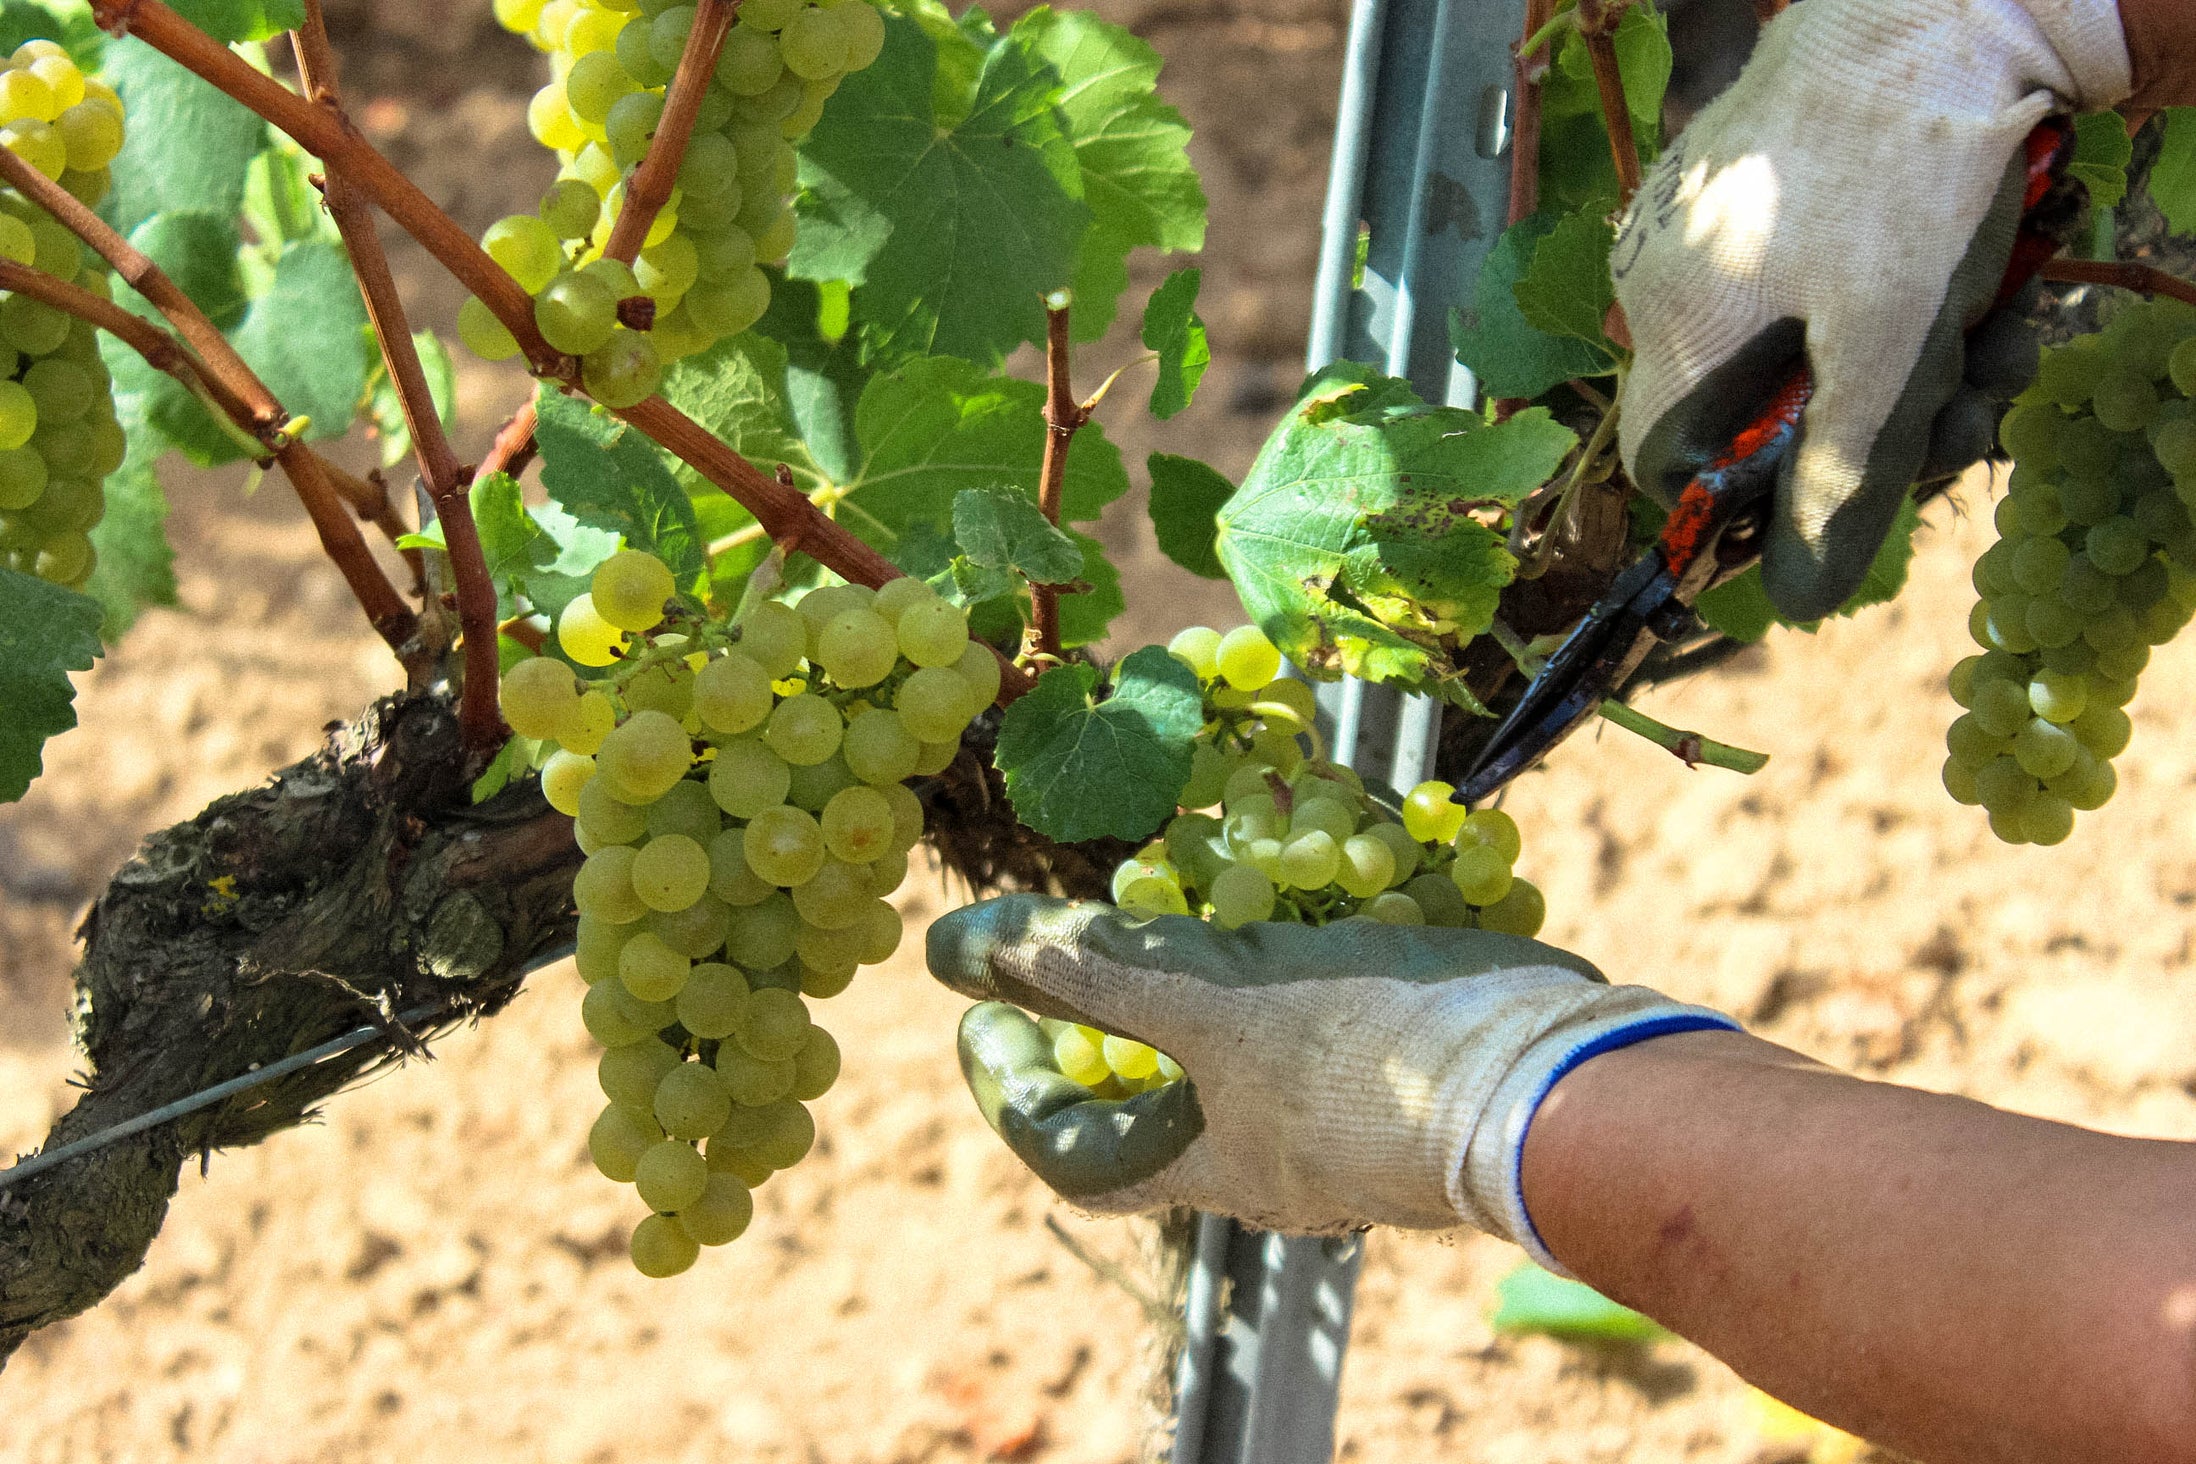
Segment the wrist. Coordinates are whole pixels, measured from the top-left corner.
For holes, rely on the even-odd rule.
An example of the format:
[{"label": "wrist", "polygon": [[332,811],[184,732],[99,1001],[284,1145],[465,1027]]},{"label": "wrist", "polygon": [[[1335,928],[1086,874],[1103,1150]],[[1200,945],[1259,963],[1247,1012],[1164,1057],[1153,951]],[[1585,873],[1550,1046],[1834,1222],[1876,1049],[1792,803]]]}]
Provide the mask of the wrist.
[{"label": "wrist", "polygon": [[1499,1084],[1473,1134],[1457,1177],[1459,1211],[1478,1227],[1514,1241],[1540,1265],[1558,1274],[1570,1274],[1549,1248],[1533,1220],[1526,1194],[1523,1158],[1539,1112],[1573,1074],[1610,1055],[1691,1037],[1746,1038],[1737,1021],[1711,1009],[1681,1004],[1641,987],[1610,988],[1598,1009],[1546,1033],[1520,1055]]},{"label": "wrist", "polygon": [[2128,102],[2134,110],[2152,110],[2168,106],[2196,105],[2196,7],[2183,0],[2120,0],[2119,4],[2132,70],[2134,93]]}]

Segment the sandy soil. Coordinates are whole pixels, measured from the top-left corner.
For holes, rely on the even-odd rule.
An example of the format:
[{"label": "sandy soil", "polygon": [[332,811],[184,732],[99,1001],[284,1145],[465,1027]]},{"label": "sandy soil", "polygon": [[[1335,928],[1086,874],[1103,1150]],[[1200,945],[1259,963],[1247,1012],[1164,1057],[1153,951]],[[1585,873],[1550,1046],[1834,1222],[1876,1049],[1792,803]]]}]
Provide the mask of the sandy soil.
[{"label": "sandy soil", "polygon": [[[581,1142],[597,1101],[570,968],[546,970],[505,1016],[329,1106],[325,1120],[189,1175],[144,1269],[98,1311],[34,1337],[0,1378],[0,1458],[12,1461],[642,1461],[731,1458],[823,1464],[1022,1459],[1109,1464],[1134,1457],[1144,1320],[1136,1299],[1094,1275],[1046,1231],[1049,1217],[1104,1257],[1133,1257],[1130,1227],[1076,1218],[1023,1173],[985,1131],[958,1083],[950,1045],[958,1003],[921,974],[912,936],[947,896],[921,877],[910,882],[908,947],[824,1013],[849,1055],[813,1157],[765,1188],[750,1236],[670,1284],[639,1279],[621,1257],[629,1201],[587,1165]],[[1964,649],[1965,572],[1984,530],[1938,507],[1906,599],[1814,637],[1787,636],[1716,677],[1650,698],[1655,714],[1776,755],[1756,779],[1684,767],[1621,733],[1578,739],[1512,799],[1553,912],[1548,934],[1618,974],[1745,1015],[1766,1035],[1858,1070],[2127,1133],[2196,1138],[2196,988],[2189,976],[2196,862],[2178,795],[2196,778],[2196,743],[2172,725],[2196,692],[2196,645],[2165,650],[2146,677],[2119,797],[2058,850],[2006,850],[1937,787],[1943,672]],[[246,499],[234,477],[175,476],[183,610],[153,615],[81,688],[82,727],[49,747],[51,777],[0,818],[0,1150],[28,1148],[69,1099],[65,1014],[68,929],[141,835],[295,757],[394,676],[275,484]],[[1682,1342],[1611,1354],[1493,1335],[1485,1316],[1517,1253],[1497,1242],[1374,1235],[1343,1390],[1343,1458],[1517,1462],[1785,1459],[1730,1372]],[[1207,290],[1222,358],[1193,418],[1163,431],[1119,430],[1133,464],[1158,441],[1185,442],[1239,470],[1295,371],[1340,6],[1111,5],[1168,49],[1217,203]],[[420,160],[476,227],[539,185],[510,122],[524,71],[509,58],[406,73],[403,57],[472,55],[400,3],[350,75],[395,89],[367,119],[398,153]],[[1108,521],[1137,598],[1129,644],[1227,609],[1211,590],[1158,561],[1133,503]],[[519,387],[487,372],[465,379],[465,429],[475,449]],[[456,133],[485,139],[496,165],[464,177],[437,150]],[[1231,118],[1228,104],[1254,78],[1278,117]]]}]

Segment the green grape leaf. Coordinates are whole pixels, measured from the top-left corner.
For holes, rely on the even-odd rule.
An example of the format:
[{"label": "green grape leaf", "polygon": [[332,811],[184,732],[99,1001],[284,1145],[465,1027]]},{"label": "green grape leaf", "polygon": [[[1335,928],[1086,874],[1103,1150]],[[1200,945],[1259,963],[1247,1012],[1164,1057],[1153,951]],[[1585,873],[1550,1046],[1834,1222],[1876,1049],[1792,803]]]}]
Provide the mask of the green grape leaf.
[{"label": "green grape leaf", "polygon": [[2128,188],[2127,170],[2134,154],[2125,118],[2116,111],[2084,113],[2075,117],[2076,148],[2067,173],[2086,184],[2093,207],[2100,209],[2116,208],[2125,198]]},{"label": "green grape leaf", "polygon": [[103,613],[98,600],[10,569],[0,568],[0,803],[18,801],[41,771],[44,741],[75,726],[74,689],[67,672],[89,670],[102,651],[99,633]]},{"label": "green grape leaf", "polygon": [[1043,339],[1045,294],[1071,284],[1079,244],[1090,222],[1075,153],[1058,124],[1059,78],[1006,37],[990,44],[967,116],[948,126],[940,119],[932,88],[938,69],[938,46],[918,23],[888,16],[886,44],[876,64],[847,78],[800,152],[800,231],[787,271],[802,278],[853,283],[852,314],[877,353],[890,357],[936,353],[992,363],[1023,342]]},{"label": "green grape leaf", "polygon": [[1083,555],[1079,578],[1089,589],[1061,595],[1058,602],[1062,647],[1071,649],[1103,640],[1112,621],[1127,608],[1119,574],[1099,540],[1078,530],[1068,530],[1068,535]]},{"label": "green grape leaf", "polygon": [[[219,329],[231,330],[243,319],[250,302],[238,261],[242,246],[234,219],[203,212],[167,211],[149,216],[130,233],[129,242],[153,260]],[[116,303],[157,321],[160,312],[119,278],[114,285]]]},{"label": "green grape leaf", "polygon": [[[950,523],[955,496],[964,488],[1005,486],[1036,502],[1046,431],[1042,414],[1045,390],[1041,384],[989,374],[967,361],[937,357],[915,360],[870,379],[856,411],[856,432],[865,454],[858,478],[843,486],[839,516],[855,533],[889,550],[892,540],[914,522]],[[1094,421],[1078,431],[1068,454],[1062,497],[1063,522],[1091,521],[1128,488],[1119,453]]]},{"label": "green grape leaf", "polygon": [[477,805],[496,795],[513,781],[524,776],[539,748],[539,743],[534,740],[514,735],[507,740],[489,765],[475,781],[470,790],[471,802]]},{"label": "green grape leaf", "polygon": [[310,416],[309,441],[344,436],[363,396],[367,362],[360,343],[367,313],[342,246],[329,240],[307,240],[286,246],[278,259],[272,287],[253,303],[244,321],[230,335],[235,347],[293,416]]},{"label": "green grape leaf", "polygon": [[1610,1342],[1641,1342],[1659,1340],[1669,1335],[1660,1325],[1577,1281],[1557,1276],[1529,1262],[1522,1262],[1498,1283],[1498,1306],[1490,1323],[1499,1334],[1538,1333],[1569,1339]]},{"label": "green grape leaf", "polygon": [[950,598],[965,608],[1018,595],[1024,582],[1005,566],[979,564],[964,556],[955,556],[950,563],[941,591],[950,584]]},{"label": "green grape leaf", "polygon": [[1110,696],[1097,698],[1099,673],[1089,665],[1071,664],[1046,671],[1033,690],[1008,708],[1000,728],[995,757],[1018,817],[1028,827],[1059,842],[1075,842],[1105,836],[1138,841],[1156,830],[1173,812],[1190,773],[1192,744],[1203,723],[1202,696],[1194,673],[1159,646],[1146,646],[1122,660]]},{"label": "green grape leaf", "polygon": [[2196,233],[2196,107],[2177,107],[2166,109],[2161,149],[2149,175],[2148,186],[2152,198],[2163,214],[2172,234]]},{"label": "green grape leaf", "polygon": [[[773,274],[769,307],[751,333],[783,347],[788,357],[782,387],[778,388],[798,439],[805,444],[821,473],[837,481],[853,477],[860,454],[853,435],[854,406],[873,370],[862,361],[860,335],[835,318],[832,332],[823,329],[823,285]],[[844,282],[822,282],[836,287],[842,297],[832,312],[837,317],[852,308]]]},{"label": "green grape leaf", "polygon": [[302,26],[306,17],[302,0],[176,0],[175,9],[217,40],[229,43],[265,40]]},{"label": "green grape leaf", "polygon": [[[1496,244],[1476,281],[1474,305],[1451,313],[1451,338],[1460,362],[1474,373],[1483,392],[1490,397],[1532,398],[1568,379],[1605,374],[1615,367],[1608,350],[1572,335],[1551,335],[1527,320],[1518,289],[1533,268],[1539,246],[1563,221],[1557,214],[1541,213],[1510,227]],[[1607,290],[1605,256],[1600,273]],[[1556,261],[1551,260],[1551,284]]]},{"label": "green grape leaf", "polygon": [[1081,575],[1084,553],[1064,532],[1048,521],[1037,504],[1016,490],[987,486],[960,490],[955,496],[952,509],[953,532],[964,556],[978,567],[1014,570],[1033,583],[1053,585],[1069,583]]},{"label": "green grape leaf", "polygon": [[1315,374],[1262,450],[1243,485],[1219,512],[1217,552],[1252,618],[1293,662],[1322,679],[1349,674],[1420,690],[1454,692],[1457,670],[1452,651],[1486,629],[1515,565],[1501,538],[1474,513],[1512,507],[1551,477],[1578,439],[1541,408],[1528,409],[1496,425],[1469,411],[1426,405],[1402,382],[1346,361]]},{"label": "green grape leaf", "polygon": [[1602,324],[1615,298],[1609,263],[1615,233],[1606,208],[1594,208],[1562,218],[1535,245],[1529,267],[1513,288],[1520,314],[1527,324],[1544,333],[1583,340],[1613,359],[1615,352],[1607,341]]},{"label": "green grape leaf", "polygon": [[516,612],[516,592],[522,591],[531,573],[557,558],[558,546],[526,512],[517,480],[500,471],[474,481],[467,492],[486,567],[498,593],[498,619],[507,619]]},{"label": "green grape leaf", "polygon": [[78,0],[54,0],[48,4],[37,0],[5,0],[0,5],[0,52],[10,53],[31,39],[49,39],[61,44],[84,71],[98,69],[105,52],[106,34],[100,29],[88,4]]},{"label": "green grape leaf", "polygon": [[1127,282],[1126,255],[1137,246],[1192,253],[1203,247],[1208,202],[1186,150],[1191,130],[1179,112],[1157,96],[1160,54],[1135,35],[1090,13],[1037,7],[1020,18],[1009,33],[1056,72],[1064,83],[1058,106],[1080,167],[1083,196],[1092,214],[1092,227],[1083,238],[1074,276],[1074,337],[1092,342],[1105,335]]},{"label": "green grape leaf", "polygon": [[1141,333],[1142,344],[1158,354],[1157,373],[1149,404],[1154,416],[1164,421],[1188,406],[1211,359],[1205,326],[1195,309],[1202,271],[1193,267],[1175,272],[1154,292],[1146,306]]},{"label": "green grape leaf", "polygon": [[628,545],[654,554],[669,567],[682,591],[695,588],[705,569],[693,505],[651,443],[635,430],[606,413],[545,383],[539,392],[537,439],[541,462],[541,480],[551,499],[582,525],[620,534]]},{"label": "green grape leaf", "polygon": [[[240,354],[292,414],[313,419],[305,437],[314,441],[344,435],[363,396],[368,364],[360,344],[366,313],[341,245],[315,239],[287,247],[278,260],[271,289],[252,302],[244,318],[228,336]],[[128,352],[108,356],[115,379],[118,406],[124,397],[141,398],[147,419],[192,461],[206,467],[258,455],[255,445],[215,421],[207,406],[178,383]],[[198,253],[209,235],[193,228],[156,231],[156,242]],[[311,330],[298,329],[299,320],[313,322]]]},{"label": "green grape leaf", "polygon": [[111,164],[111,191],[99,207],[103,217],[126,235],[156,212],[196,212],[233,219],[242,204],[248,169],[266,141],[265,123],[244,107],[150,47],[132,43],[109,48],[102,73],[124,103],[130,142]]},{"label": "green grape leaf", "polygon": [[95,567],[84,588],[102,607],[101,637],[109,646],[115,643],[131,628],[142,609],[154,606],[174,606],[177,602],[172,550],[164,530],[169,507],[154,464],[166,445],[153,434],[130,432],[130,450],[122,465],[104,481],[106,513],[89,534],[97,555]]},{"label": "green grape leaf", "polygon": [[[412,438],[395,385],[382,362],[380,350],[369,323],[365,337],[367,354],[373,364],[367,416],[380,440],[381,466],[390,468],[412,453]],[[454,365],[447,349],[435,332],[423,330],[412,334],[436,416],[447,428],[454,407],[455,383]]]},{"label": "green grape leaf", "polygon": [[[1598,199],[1616,198],[1619,190],[1591,61],[1582,37],[1573,28],[1562,37],[1542,87],[1542,133],[1540,153],[1540,195],[1542,207],[1571,213]],[[1653,6],[1629,7],[1613,39],[1635,138],[1643,160],[1650,160],[1660,151],[1660,113],[1673,63],[1664,17]]]},{"label": "green grape leaf", "polygon": [[[683,359],[666,372],[662,394],[748,459],[768,471],[784,463],[803,492],[813,492],[830,480],[814,455],[800,416],[804,402],[815,414],[832,416],[834,433],[848,431],[836,418],[848,414],[835,383],[822,373],[801,371],[791,365],[787,346],[757,331],[723,339],[708,350]],[[673,475],[690,496],[701,541],[711,544],[745,532],[743,541],[718,553],[710,563],[710,594],[719,600],[737,601],[740,583],[766,556],[771,545],[738,502],[683,463],[672,463]],[[796,288],[807,295],[810,313],[807,329],[813,341],[815,288],[805,282],[775,281],[773,299]]]},{"label": "green grape leaf", "polygon": [[[1750,642],[1761,640],[1773,626],[1782,626],[1816,633],[1822,621],[1793,622],[1778,615],[1767,597],[1758,565],[1702,594],[1694,606],[1701,619],[1718,632],[1735,640]],[[1844,618],[1870,606],[1891,601],[1904,590],[1914,552],[1914,537],[1921,524],[1919,507],[1910,500],[1903,504],[1890,532],[1855,592],[1834,613],[1833,618]]]},{"label": "green grape leaf", "polygon": [[[723,339],[704,352],[681,359],[666,372],[660,390],[667,399],[767,473],[784,463],[803,492],[811,492],[829,480],[809,451],[789,405],[787,349],[775,340],[751,332]],[[731,500],[690,467],[679,462],[672,473],[691,493]]]},{"label": "green grape leaf", "polygon": [[1205,578],[1222,579],[1227,576],[1215,549],[1218,512],[1235,491],[1235,486],[1208,464],[1189,458],[1153,452],[1146,461],[1151,484],[1147,507],[1161,551],[1177,565]]}]

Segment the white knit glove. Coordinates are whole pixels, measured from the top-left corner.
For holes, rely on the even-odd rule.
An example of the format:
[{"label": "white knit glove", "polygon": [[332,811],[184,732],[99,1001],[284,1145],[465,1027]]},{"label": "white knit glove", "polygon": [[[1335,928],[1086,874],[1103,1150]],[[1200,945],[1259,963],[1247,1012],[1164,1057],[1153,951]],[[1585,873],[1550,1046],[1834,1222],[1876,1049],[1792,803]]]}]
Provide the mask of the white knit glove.
[{"label": "white knit glove", "polygon": [[[1637,353],[1624,393],[1620,445],[1635,482],[1667,503],[1763,404],[1804,353],[1817,382],[1797,450],[1787,462],[1763,565],[1769,596],[1790,619],[1814,619],[1838,607],[1858,585],[1951,414],[1966,360],[1962,337],[1996,296],[2021,211],[2022,140],[2049,112],[2110,107],[2130,93],[2129,59],[2115,0],[1805,0],[1768,25],[1738,81],[1692,121],[1648,175],[1621,232],[1611,263]],[[1966,411],[1966,437],[1995,428],[1995,414]]]},{"label": "white knit glove", "polygon": [[[1189,917],[1132,918],[1108,905],[1017,894],[955,911],[931,925],[927,955],[933,973],[962,993],[984,999],[961,1023],[961,1065],[987,1121],[1061,1195],[1093,1211],[1134,1212],[1184,1204],[1287,1233],[1338,1233],[1376,1223],[1418,1228],[1476,1227],[1523,1244],[1541,1264],[1557,1270],[1526,1214],[1518,1171],[1533,1111],[1560,1076],[1590,1056],[1667,1032],[1737,1027],[1729,1018],[1634,987],[1611,987],[1583,960],[1531,941],[1489,932],[1348,922],[1319,929],[1270,922],[1227,932]],[[1045,1034],[1017,1008],[1091,1025],[1154,1045],[1181,1064],[1190,1079],[1119,1102],[1098,1100],[1059,1072]]]}]

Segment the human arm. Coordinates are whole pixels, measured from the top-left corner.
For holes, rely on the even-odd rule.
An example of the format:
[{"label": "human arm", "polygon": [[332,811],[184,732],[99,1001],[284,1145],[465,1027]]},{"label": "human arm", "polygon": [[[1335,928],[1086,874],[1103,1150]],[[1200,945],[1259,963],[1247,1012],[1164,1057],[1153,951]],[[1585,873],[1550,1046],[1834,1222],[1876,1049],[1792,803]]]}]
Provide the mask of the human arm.
[{"label": "human arm", "polygon": [[1541,1104],[1524,1147],[1526,1205],[1546,1245],[1577,1276],[1697,1342],[1766,1390],[1817,1416],[1934,1464],[2093,1461],[2133,1464],[2196,1459],[2196,1145],[2127,1139],[2010,1114],[1964,1099],[1860,1080],[1738,1032],[1702,1032],[1662,1038],[1597,1057],[1568,1073]]},{"label": "human arm", "polygon": [[1124,1212],[1187,1203],[1285,1231],[1472,1224],[1514,1240],[1700,1342],[1780,1397],[1941,1464],[1959,1460],[2196,1460],[2196,1146],[2120,1140],[1842,1075],[1734,1031],[1654,1031],[1729,1021],[1633,987],[1610,987],[1576,957],[1489,932],[1370,926],[1255,926],[1228,933],[1180,916],[1138,922],[1102,906],[1016,896],[955,911],[931,926],[931,970],[959,990],[1139,1037],[1175,1055],[1191,1081],[1104,1103],[1062,1077],[1034,1024],[996,1000],[971,1009],[962,1026],[961,1062],[987,1121],[1055,1188],[1083,1208]]},{"label": "human arm", "polygon": [[2196,105],[2196,9],[2182,0],[2119,0],[2131,63],[2134,93],[2127,102],[2130,109],[2145,110],[2171,106]]}]

